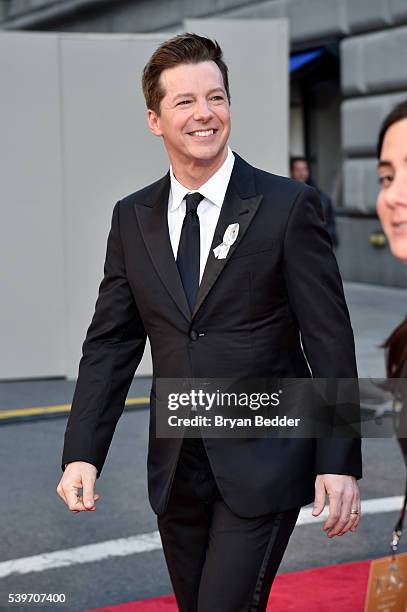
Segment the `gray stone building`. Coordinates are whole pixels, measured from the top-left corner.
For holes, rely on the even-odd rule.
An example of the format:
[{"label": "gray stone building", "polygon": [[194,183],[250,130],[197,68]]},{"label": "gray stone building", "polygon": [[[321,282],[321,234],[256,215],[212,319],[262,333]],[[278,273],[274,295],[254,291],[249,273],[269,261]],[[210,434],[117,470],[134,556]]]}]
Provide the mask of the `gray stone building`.
[{"label": "gray stone building", "polygon": [[313,176],[320,187],[333,197],[338,211],[337,221],[340,241],[338,256],[344,279],[407,287],[406,267],[393,259],[382,237],[375,209],[377,190],[375,147],[380,121],[396,102],[407,98],[407,0],[47,0],[0,0],[0,28],[8,30],[42,30],[88,32],[122,32],[183,31],[185,19],[215,17],[242,19],[285,18],[289,20],[291,45],[291,154],[304,154],[310,159]]}]

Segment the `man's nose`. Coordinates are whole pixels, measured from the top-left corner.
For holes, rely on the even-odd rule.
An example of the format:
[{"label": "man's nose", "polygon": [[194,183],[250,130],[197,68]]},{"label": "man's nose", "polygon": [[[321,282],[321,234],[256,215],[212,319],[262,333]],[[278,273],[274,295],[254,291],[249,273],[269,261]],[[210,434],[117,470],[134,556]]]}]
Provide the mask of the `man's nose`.
[{"label": "man's nose", "polygon": [[211,118],[213,114],[210,108],[206,99],[198,99],[195,105],[194,112],[194,119],[197,120],[206,121]]}]

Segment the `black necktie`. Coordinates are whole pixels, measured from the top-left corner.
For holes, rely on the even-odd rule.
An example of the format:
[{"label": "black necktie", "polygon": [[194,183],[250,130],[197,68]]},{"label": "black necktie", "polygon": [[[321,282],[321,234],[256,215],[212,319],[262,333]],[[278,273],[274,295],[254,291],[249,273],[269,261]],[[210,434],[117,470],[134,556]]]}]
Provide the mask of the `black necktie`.
[{"label": "black necktie", "polygon": [[190,309],[192,313],[194,307],[199,286],[200,264],[200,229],[199,218],[197,212],[198,205],[204,196],[197,192],[186,195],[186,212],[183,223],[181,233],[177,254],[177,265]]}]

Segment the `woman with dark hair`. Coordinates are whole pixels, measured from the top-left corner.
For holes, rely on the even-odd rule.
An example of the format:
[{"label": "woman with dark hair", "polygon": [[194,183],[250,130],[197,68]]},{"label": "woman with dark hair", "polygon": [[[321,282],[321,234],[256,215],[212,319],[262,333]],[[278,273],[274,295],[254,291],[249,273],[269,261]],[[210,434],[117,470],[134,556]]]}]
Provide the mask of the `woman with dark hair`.
[{"label": "woman with dark hair", "polygon": [[[403,262],[407,264],[407,100],[395,107],[383,121],[378,138],[377,151],[380,189],[377,200],[377,211],[384,231],[388,240],[392,254]],[[387,376],[391,385],[395,398],[401,408],[396,420],[396,432],[403,454],[405,462],[407,467],[407,316],[387,339],[383,345],[386,350],[386,364]],[[401,534],[406,506],[407,493],[399,521],[396,526],[393,541],[393,550],[397,550],[397,543]]]}]

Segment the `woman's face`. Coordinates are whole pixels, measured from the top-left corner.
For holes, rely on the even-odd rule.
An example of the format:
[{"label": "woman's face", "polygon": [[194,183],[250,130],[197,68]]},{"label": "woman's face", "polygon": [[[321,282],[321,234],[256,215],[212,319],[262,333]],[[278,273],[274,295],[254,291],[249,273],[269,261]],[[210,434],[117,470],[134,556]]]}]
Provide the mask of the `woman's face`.
[{"label": "woman's face", "polygon": [[407,264],[407,118],[395,123],[386,131],[378,165],[378,170],[380,186],[380,190],[377,201],[377,210],[382,226],[390,245],[391,250],[394,256]]}]

